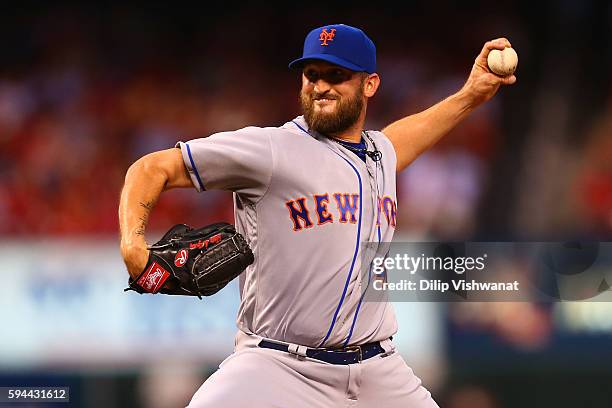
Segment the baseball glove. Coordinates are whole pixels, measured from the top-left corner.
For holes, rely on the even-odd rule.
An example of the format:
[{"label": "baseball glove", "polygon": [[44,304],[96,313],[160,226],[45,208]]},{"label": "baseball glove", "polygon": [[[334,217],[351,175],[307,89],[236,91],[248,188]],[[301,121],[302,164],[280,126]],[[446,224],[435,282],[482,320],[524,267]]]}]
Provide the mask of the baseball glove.
[{"label": "baseball glove", "polygon": [[243,236],[236,232],[234,226],[226,223],[217,223],[198,229],[194,229],[184,224],[175,225],[156,243],[148,248],[150,252],[147,264],[138,278],[129,280],[129,287],[124,291],[133,290],[139,293],[158,293],[174,295],[201,296],[213,295],[224,287],[254,261],[254,256]]}]

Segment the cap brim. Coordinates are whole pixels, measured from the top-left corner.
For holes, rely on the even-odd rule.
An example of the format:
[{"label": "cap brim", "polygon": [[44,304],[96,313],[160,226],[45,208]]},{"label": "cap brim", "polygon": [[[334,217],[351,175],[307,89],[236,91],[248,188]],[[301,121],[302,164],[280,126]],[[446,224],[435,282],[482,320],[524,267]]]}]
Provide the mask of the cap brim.
[{"label": "cap brim", "polygon": [[311,55],[297,59],[293,61],[289,64],[289,68],[299,68],[306,64],[309,61],[316,60],[320,60],[324,61],[358,72],[365,71],[365,69],[360,66],[335,56],[327,54],[311,54]]}]

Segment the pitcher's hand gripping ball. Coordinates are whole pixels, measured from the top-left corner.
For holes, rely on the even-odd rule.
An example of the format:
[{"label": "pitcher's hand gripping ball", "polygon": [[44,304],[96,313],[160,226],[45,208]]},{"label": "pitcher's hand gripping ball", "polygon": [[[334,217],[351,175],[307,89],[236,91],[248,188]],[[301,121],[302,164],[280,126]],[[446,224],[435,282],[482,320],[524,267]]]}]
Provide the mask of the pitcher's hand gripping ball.
[{"label": "pitcher's hand gripping ball", "polygon": [[224,287],[254,261],[254,256],[247,242],[235,229],[233,225],[225,223],[217,223],[198,229],[194,229],[184,224],[175,225],[156,243],[149,247],[150,253],[146,267],[137,279],[129,278],[129,288],[124,289],[144,293],[196,296],[200,297],[213,295]]},{"label": "pitcher's hand gripping ball", "polygon": [[490,70],[496,74],[503,77],[508,76],[514,73],[518,64],[518,56],[516,52],[513,48],[507,47],[502,50],[493,49],[488,55],[487,62]]}]

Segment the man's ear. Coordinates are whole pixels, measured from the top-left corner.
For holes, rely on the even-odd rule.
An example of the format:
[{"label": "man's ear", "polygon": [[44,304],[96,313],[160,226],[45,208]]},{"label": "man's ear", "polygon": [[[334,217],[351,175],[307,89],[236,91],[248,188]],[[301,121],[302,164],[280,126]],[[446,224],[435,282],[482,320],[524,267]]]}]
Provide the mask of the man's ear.
[{"label": "man's ear", "polygon": [[373,74],[369,74],[364,83],[364,89],[363,91],[365,96],[369,98],[373,96],[376,92],[380,84],[380,78],[378,74],[374,73]]}]

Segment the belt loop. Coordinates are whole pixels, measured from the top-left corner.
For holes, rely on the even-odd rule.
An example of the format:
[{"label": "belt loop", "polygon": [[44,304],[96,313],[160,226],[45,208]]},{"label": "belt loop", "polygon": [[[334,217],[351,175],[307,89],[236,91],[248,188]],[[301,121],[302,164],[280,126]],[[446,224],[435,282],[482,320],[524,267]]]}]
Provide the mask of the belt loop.
[{"label": "belt loop", "polygon": [[307,355],[307,347],[295,344],[288,344],[288,349],[289,353],[304,357],[308,356]]},{"label": "belt loop", "polygon": [[385,357],[394,353],[396,349],[396,345],[392,342],[392,338],[391,338],[380,341],[380,345],[384,351],[383,356]]}]

